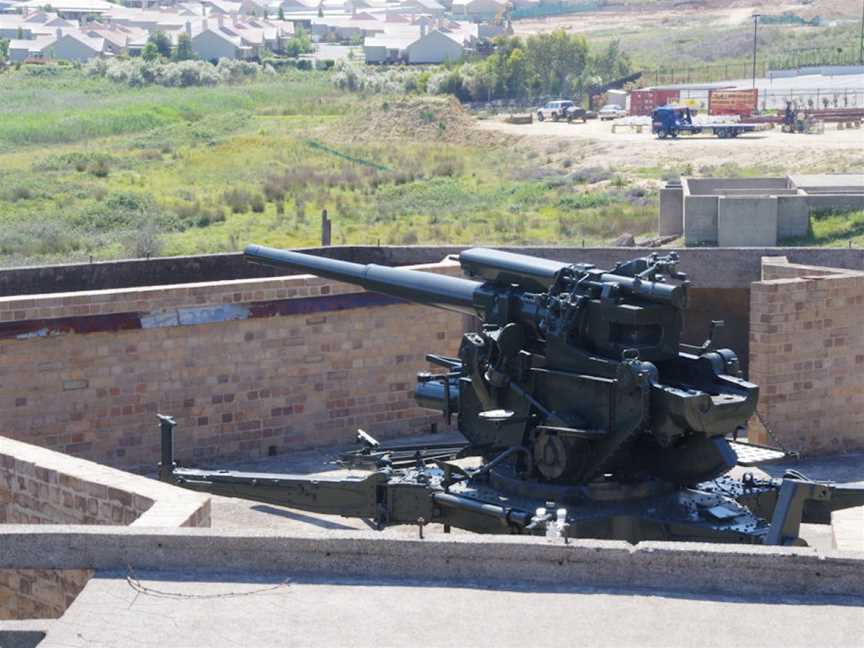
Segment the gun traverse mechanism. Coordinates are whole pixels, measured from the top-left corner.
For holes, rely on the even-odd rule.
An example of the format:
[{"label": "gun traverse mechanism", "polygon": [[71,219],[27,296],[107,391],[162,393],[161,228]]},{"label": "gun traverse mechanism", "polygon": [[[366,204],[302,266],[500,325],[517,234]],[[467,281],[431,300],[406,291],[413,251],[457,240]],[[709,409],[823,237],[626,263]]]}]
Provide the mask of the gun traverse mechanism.
[{"label": "gun traverse mechanism", "polygon": [[[711,337],[699,347],[680,343],[689,282],[677,269],[677,254],[653,255],[620,263],[610,270],[481,248],[467,249],[458,258],[467,279],[376,265],[364,265],[253,245],[244,252],[249,262],[319,275],[413,302],[477,317],[483,326],[464,334],[457,357],[427,355],[427,360],[445,371],[420,373],[414,395],[419,406],[440,411],[449,424],[454,416],[465,442],[452,444],[383,446],[360,430],[361,449],[342,458],[346,464],[371,471],[362,477],[330,478],[195,469],[176,467],[173,455],[173,419],[162,418],[163,455],[159,478],[183,487],[324,513],[373,519],[377,525],[436,523],[486,533],[537,533],[637,541],[659,539],[782,544],[801,543],[797,526],[802,522],[830,522],[831,510],[864,504],[864,489],[812,482],[797,473],[784,480],[733,479],[725,475],[734,467],[784,458],[784,452],[733,441],[756,408],[759,387],[744,380],[734,351],[715,348]],[[480,468],[465,468],[452,461],[469,455],[481,458]]]}]

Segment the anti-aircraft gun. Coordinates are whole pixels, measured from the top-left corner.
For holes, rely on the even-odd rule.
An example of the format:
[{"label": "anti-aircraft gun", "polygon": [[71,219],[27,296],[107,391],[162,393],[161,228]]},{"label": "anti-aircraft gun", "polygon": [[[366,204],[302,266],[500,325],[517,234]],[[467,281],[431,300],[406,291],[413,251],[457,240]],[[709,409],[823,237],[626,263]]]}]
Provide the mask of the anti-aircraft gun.
[{"label": "anti-aircraft gun", "polygon": [[[729,478],[730,468],[784,458],[784,453],[734,440],[756,408],[759,387],[744,380],[734,351],[715,348],[711,336],[699,347],[680,343],[689,282],[677,269],[677,254],[652,255],[618,264],[610,270],[481,248],[464,250],[458,257],[466,278],[348,262],[252,245],[244,253],[249,262],[315,274],[413,302],[477,317],[482,325],[464,334],[457,358],[430,354],[426,359],[444,371],[419,373],[415,396],[420,406],[440,410],[449,423],[454,415],[465,443],[386,447],[360,430],[361,449],[344,457],[346,464],[370,469],[363,477],[328,478],[194,469],[175,466],[173,451],[174,420],[162,416],[162,479],[183,487],[318,512],[373,519],[377,525],[436,523],[486,533],[539,533],[636,541],[658,539],[780,544],[797,543],[800,522],[830,523],[831,510],[864,504],[864,490],[810,481],[797,472],[783,479]],[[480,468],[465,468],[454,460],[469,456],[480,457]]]}]

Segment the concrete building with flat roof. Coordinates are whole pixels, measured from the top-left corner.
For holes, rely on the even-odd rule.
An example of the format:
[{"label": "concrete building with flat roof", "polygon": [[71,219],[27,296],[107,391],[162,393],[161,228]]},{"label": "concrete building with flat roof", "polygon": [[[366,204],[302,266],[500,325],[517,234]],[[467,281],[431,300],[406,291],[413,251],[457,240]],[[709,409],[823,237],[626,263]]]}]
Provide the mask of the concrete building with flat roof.
[{"label": "concrete building with flat roof", "polygon": [[864,209],[864,175],[858,174],[832,175],[795,175],[766,178],[702,178],[682,177],[679,183],[669,183],[661,192],[659,231],[661,236],[683,235],[686,246],[719,246],[724,247],[775,246],[784,241],[803,238],[809,234],[811,215],[815,212],[846,212]]}]

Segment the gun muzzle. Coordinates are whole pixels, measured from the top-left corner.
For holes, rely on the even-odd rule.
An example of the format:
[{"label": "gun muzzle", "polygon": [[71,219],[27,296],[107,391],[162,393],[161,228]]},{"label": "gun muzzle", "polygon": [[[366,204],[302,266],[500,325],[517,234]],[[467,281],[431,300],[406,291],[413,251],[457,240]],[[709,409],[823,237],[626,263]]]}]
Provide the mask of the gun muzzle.
[{"label": "gun muzzle", "polygon": [[248,262],[274,267],[294,270],[359,286],[371,291],[385,294],[416,303],[475,316],[479,314],[473,296],[482,283],[471,280],[432,273],[395,268],[373,264],[365,265],[306,254],[256,245],[250,245],[245,249],[244,256]]}]

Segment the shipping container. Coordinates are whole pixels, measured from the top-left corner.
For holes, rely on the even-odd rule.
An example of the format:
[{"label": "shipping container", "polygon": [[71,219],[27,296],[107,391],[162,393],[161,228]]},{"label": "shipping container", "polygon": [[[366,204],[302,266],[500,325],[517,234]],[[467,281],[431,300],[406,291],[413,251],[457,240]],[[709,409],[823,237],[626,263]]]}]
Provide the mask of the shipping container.
[{"label": "shipping container", "polygon": [[654,108],[672,103],[677,103],[680,98],[680,90],[648,89],[631,91],[630,98],[630,114],[636,116],[645,116],[651,114]]},{"label": "shipping container", "polygon": [[713,116],[722,115],[729,115],[748,116],[752,114],[756,111],[758,103],[758,89],[747,89],[745,90],[712,90],[709,94],[709,114]]}]

